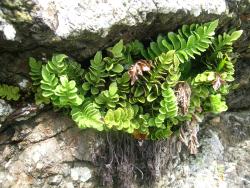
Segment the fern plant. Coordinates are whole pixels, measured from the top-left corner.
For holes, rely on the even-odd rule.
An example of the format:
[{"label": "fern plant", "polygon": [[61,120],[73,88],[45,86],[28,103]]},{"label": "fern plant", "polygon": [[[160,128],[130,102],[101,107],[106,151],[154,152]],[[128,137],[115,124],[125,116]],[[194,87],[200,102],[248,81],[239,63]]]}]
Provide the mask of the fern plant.
[{"label": "fern plant", "polygon": [[20,92],[19,94],[20,89],[18,87],[6,85],[7,84],[0,84],[0,98],[2,98],[8,100],[12,100],[17,101],[20,97]]},{"label": "fern plant", "polygon": [[[46,103],[51,102],[55,107],[70,109],[72,118],[81,129],[92,128],[100,131],[119,130],[132,134],[137,139],[166,139],[174,132],[178,130],[181,124],[187,123],[194,124],[206,113],[211,112],[217,114],[227,109],[225,98],[232,86],[234,79],[234,64],[236,60],[232,45],[242,34],[242,30],[216,35],[215,34],[218,23],[218,19],[212,22],[201,24],[183,25],[176,33],[170,32],[165,35],[160,35],[146,47],[138,40],[125,44],[121,40],[112,47],[108,48],[106,53],[98,51],[90,62],[89,68],[83,69],[80,64],[63,54],[54,55],[46,64],[31,58],[29,64],[31,69],[30,73],[36,97],[37,103]],[[107,54],[104,58],[103,54]]]}]

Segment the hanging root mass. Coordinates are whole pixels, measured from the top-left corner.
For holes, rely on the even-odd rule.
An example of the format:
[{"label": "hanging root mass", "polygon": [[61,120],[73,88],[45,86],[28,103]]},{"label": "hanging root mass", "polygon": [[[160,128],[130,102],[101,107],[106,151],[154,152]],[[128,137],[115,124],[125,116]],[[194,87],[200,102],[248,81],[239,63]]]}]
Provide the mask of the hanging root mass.
[{"label": "hanging root mass", "polygon": [[100,184],[105,187],[120,187],[125,188],[132,187],[132,185],[147,185],[151,185],[158,180],[158,178],[164,174],[163,168],[165,172],[171,170],[172,166],[172,161],[179,157],[180,147],[181,144],[177,137],[172,137],[168,140],[156,141],[138,141],[133,138],[127,134],[123,133],[115,132],[110,133],[106,133],[106,147],[96,159],[96,162],[99,166],[99,170],[98,174],[100,177]]}]

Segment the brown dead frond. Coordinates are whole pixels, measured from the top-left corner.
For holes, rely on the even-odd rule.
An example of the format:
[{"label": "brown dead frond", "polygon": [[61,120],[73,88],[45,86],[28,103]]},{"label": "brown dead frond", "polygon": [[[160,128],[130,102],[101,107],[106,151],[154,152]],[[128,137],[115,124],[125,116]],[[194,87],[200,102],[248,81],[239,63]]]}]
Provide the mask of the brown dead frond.
[{"label": "brown dead frond", "polygon": [[139,60],[133,65],[132,65],[128,71],[128,73],[131,79],[131,85],[135,85],[134,84],[138,79],[138,75],[143,75],[143,72],[149,72],[151,70],[152,62],[149,60]]},{"label": "brown dead frond", "polygon": [[180,133],[179,137],[181,142],[186,146],[187,146],[190,153],[193,154],[197,154],[198,150],[199,144],[197,136],[197,134],[199,130],[199,126],[198,121],[199,123],[199,118],[194,115],[193,114],[192,120],[188,122],[183,126],[180,129]]},{"label": "brown dead frond", "polygon": [[183,115],[187,114],[190,103],[191,91],[191,89],[188,83],[184,82],[181,82],[177,84],[176,89],[176,93],[178,105],[180,110]]},{"label": "brown dead frond", "polygon": [[215,79],[212,83],[212,85],[215,91],[216,91],[220,88],[222,84],[224,84],[225,81],[222,80],[221,76],[217,74]]}]

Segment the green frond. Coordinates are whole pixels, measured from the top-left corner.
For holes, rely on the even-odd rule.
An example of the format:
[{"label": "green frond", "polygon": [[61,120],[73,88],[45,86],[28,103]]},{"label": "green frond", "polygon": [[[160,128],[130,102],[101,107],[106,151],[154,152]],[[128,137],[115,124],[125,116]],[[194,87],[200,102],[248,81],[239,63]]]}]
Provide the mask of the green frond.
[{"label": "green frond", "polygon": [[42,67],[42,75],[41,86],[40,86],[42,90],[42,95],[45,97],[51,97],[55,94],[55,90],[58,84],[58,79],[54,73],[49,72],[46,66],[44,64]]},{"label": "green frond", "polygon": [[176,117],[178,113],[177,99],[175,95],[174,90],[168,87],[169,88],[162,87],[162,95],[163,99],[160,101],[160,105],[159,114],[155,119],[155,123],[156,127],[164,127],[163,123],[167,118],[170,119]]},{"label": "green frond", "polygon": [[39,86],[36,90],[35,97],[35,101],[36,105],[45,104],[49,104],[50,102],[50,98],[46,97],[45,98],[42,94],[42,90]]},{"label": "green frond", "polygon": [[60,76],[60,84],[58,85],[57,86],[55,90],[55,95],[58,96],[59,102],[57,105],[60,106],[68,106],[66,105],[73,106],[77,106],[81,105],[84,99],[84,98],[82,95],[81,97],[77,94],[78,88],[77,90],[75,81],[71,80],[70,82],[67,77],[67,76],[63,75],[65,76]]},{"label": "green frond", "polygon": [[218,24],[218,20],[214,20],[216,21],[211,22],[201,25],[196,24],[196,25],[187,26],[183,26],[183,28],[178,30],[178,34],[177,34],[173,32],[169,32],[165,37],[160,35],[157,39],[157,42],[152,42],[150,43],[150,47],[146,50],[142,50],[142,55],[147,59],[151,59],[153,60],[159,56],[163,53],[167,53],[166,52],[174,49],[177,56],[181,63],[183,63],[191,58],[194,59],[196,55],[201,55],[202,52],[206,51],[206,50],[212,42],[213,37]]},{"label": "green frond", "polygon": [[228,108],[225,101],[221,99],[223,98],[222,97],[221,94],[217,94],[215,95],[211,95],[210,98],[210,104],[209,104],[211,112],[216,113],[220,113],[227,110]]},{"label": "green frond", "polygon": [[242,35],[243,31],[244,30],[240,30],[230,33],[232,34],[223,33],[223,35],[219,35],[212,41],[213,45],[213,49],[215,53],[222,52],[227,53],[232,52],[233,48],[232,46],[235,41]]},{"label": "green frond", "polygon": [[42,78],[41,72],[42,66],[42,62],[38,61],[37,62],[34,58],[30,57],[29,60],[29,64],[30,70],[29,74],[33,82],[33,85],[36,86],[40,85],[40,82]]},{"label": "green frond", "polygon": [[68,65],[66,71],[67,77],[68,75],[69,80],[75,80],[77,83],[81,81],[84,77],[84,73],[85,73],[84,69],[81,68],[81,64],[80,64],[76,62],[71,59],[68,60]]},{"label": "green frond", "polygon": [[114,47],[108,49],[108,51],[110,51],[112,53],[113,57],[118,58],[123,56],[122,52],[123,50],[124,45],[123,44],[123,40],[120,40],[119,42],[114,45]]},{"label": "green frond", "polygon": [[94,57],[95,58],[90,61],[91,64],[89,70],[85,75],[85,78],[88,83],[89,83],[89,87],[83,86],[83,89],[84,87],[86,91],[90,90],[91,92],[91,94],[95,95],[99,93],[99,87],[104,87],[105,82],[106,81],[102,78],[105,77],[105,64],[102,58],[102,54],[99,50]]},{"label": "green frond", "polygon": [[119,95],[117,94],[118,88],[117,89],[117,84],[118,83],[114,82],[110,84],[109,89],[109,90],[102,91],[95,99],[95,102],[99,105],[103,105],[108,107],[106,108],[115,108],[117,103],[119,100]]},{"label": "green frond", "polygon": [[170,137],[172,133],[171,128],[171,126],[167,126],[166,128],[160,128],[152,130],[151,135],[150,133],[150,138],[151,140],[155,140],[166,139]]},{"label": "green frond", "polygon": [[132,121],[136,114],[135,115],[135,111],[131,105],[129,105],[125,107],[127,108],[118,108],[114,110],[110,109],[107,112],[107,113],[104,118],[104,121],[107,127],[110,129],[122,130],[129,133],[133,133],[135,129],[138,129],[139,125],[135,122]]},{"label": "green frond", "polygon": [[67,57],[68,58],[65,54],[56,54],[58,55],[53,55],[52,60],[47,62],[46,67],[47,71],[54,74],[59,76],[64,74],[66,73],[67,65],[65,61]]},{"label": "green frond", "polygon": [[85,100],[80,107],[72,107],[71,114],[73,120],[75,121],[79,128],[83,129],[88,128],[93,128],[99,130],[97,131],[101,131],[104,130],[104,126],[100,112],[93,103],[88,100]]},{"label": "green frond", "polygon": [[11,86],[4,84],[0,84],[0,98],[8,100],[12,100],[17,101],[20,97],[19,91],[20,91],[19,87]]}]

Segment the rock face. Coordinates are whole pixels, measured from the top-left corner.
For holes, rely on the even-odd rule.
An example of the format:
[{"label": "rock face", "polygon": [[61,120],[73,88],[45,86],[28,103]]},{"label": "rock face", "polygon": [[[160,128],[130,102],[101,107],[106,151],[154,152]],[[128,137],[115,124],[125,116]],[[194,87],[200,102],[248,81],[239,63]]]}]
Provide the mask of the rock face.
[{"label": "rock face", "polygon": [[39,114],[37,117],[26,122],[13,127],[9,127],[5,132],[1,133],[0,142],[0,148],[1,152],[0,161],[1,165],[0,176],[0,183],[1,187],[48,187],[61,185],[68,187],[71,185],[80,185],[87,188],[90,182],[86,183],[88,180],[93,179],[93,171],[95,167],[89,163],[93,161],[94,153],[103,143],[103,139],[93,132],[89,131],[79,131],[75,126],[72,121],[58,113],[50,112]]},{"label": "rock face", "polygon": [[[101,185],[113,187],[212,187],[250,187],[250,181],[250,97],[249,56],[250,16],[250,2],[246,0],[221,0],[199,1],[179,0],[175,1],[165,0],[141,0],[121,1],[109,0],[97,1],[77,0],[73,1],[59,0],[1,0],[0,5],[0,76],[1,82],[18,85],[24,93],[29,85],[27,66],[27,58],[31,56],[45,59],[55,52],[65,53],[83,62],[98,50],[106,48],[122,37],[126,42],[135,39],[142,39],[146,42],[159,33],[175,30],[180,25],[198,22],[204,22],[220,17],[220,30],[228,30],[235,27],[243,29],[244,33],[240,40],[235,46],[241,57],[237,66],[236,72],[239,88],[231,93],[228,99],[230,110],[218,117],[208,117],[201,126],[199,153],[195,156],[189,156],[184,147],[181,153],[173,152],[179,143],[174,139],[163,142],[149,142],[139,143],[123,135],[117,135],[122,141],[113,140],[109,134],[95,132],[91,130],[80,131],[69,118],[59,113],[51,111],[46,111],[29,120],[10,124],[0,133],[0,187],[97,187]],[[0,100],[0,124],[15,108],[5,101]],[[120,151],[122,146],[125,150],[122,156],[110,154]]]}]

